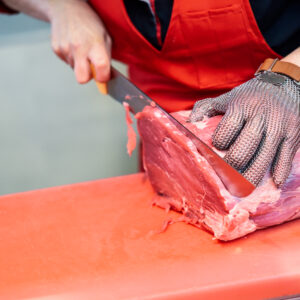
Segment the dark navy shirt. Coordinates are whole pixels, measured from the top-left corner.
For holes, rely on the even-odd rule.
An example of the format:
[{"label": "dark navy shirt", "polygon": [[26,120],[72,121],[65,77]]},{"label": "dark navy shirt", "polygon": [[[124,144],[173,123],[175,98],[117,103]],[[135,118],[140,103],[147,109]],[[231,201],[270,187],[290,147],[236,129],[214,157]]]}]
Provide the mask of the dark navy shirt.
[{"label": "dark navy shirt", "polygon": [[[264,38],[272,49],[283,56],[287,55],[295,49],[300,46],[300,0],[249,0],[258,25]],[[154,7],[150,6],[151,0],[124,0],[128,15],[135,26],[152,45],[159,49],[161,48],[161,44],[157,36],[157,23],[153,13],[158,17],[160,25],[161,35],[161,42],[163,43],[169,24],[171,16],[173,4],[173,0],[154,0]]]}]

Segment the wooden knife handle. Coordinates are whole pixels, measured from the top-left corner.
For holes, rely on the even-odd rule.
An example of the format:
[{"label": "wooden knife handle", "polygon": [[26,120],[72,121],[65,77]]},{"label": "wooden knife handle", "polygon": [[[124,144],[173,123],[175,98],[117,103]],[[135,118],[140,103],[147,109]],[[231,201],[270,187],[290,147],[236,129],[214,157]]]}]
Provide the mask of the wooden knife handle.
[{"label": "wooden knife handle", "polygon": [[99,91],[103,94],[108,94],[108,90],[107,83],[102,83],[96,80],[96,74],[95,69],[93,65],[94,64],[90,64],[91,69],[93,77],[95,81]]}]

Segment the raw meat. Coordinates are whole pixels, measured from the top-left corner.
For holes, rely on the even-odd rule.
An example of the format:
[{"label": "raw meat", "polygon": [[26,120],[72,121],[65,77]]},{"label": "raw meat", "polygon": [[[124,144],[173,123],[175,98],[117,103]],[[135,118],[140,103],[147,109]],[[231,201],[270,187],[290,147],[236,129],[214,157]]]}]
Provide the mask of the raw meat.
[{"label": "raw meat", "polygon": [[[231,195],[226,189],[214,171],[204,158],[199,154],[191,141],[185,136],[156,108],[148,107],[143,112],[138,114],[138,127],[143,144],[144,166],[152,185],[158,194],[155,204],[167,209],[171,208],[183,213],[185,220],[199,227],[203,226],[214,234],[217,239],[226,241],[238,238],[256,230],[288,221],[300,217],[300,151],[298,151],[294,160],[293,169],[285,186],[281,189],[276,188],[269,174],[267,174],[258,188],[250,196],[243,198],[238,198]],[[211,141],[211,136],[222,116],[215,117],[193,124],[185,122],[190,112],[183,111],[173,114],[176,118],[207,143],[212,146]],[[217,151],[223,157],[225,152]]]},{"label": "raw meat", "polygon": [[134,130],[132,125],[133,123],[133,121],[130,115],[130,111],[129,104],[125,102],[123,102],[123,107],[124,105],[126,115],[127,133],[128,138],[127,145],[127,151],[129,156],[131,156],[134,149],[135,149],[136,145],[136,134]]}]

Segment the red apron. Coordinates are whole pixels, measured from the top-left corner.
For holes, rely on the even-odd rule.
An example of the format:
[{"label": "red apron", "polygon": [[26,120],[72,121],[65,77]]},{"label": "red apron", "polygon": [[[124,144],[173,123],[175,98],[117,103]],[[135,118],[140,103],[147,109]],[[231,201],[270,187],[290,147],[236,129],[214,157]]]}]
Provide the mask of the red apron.
[{"label": "red apron", "polygon": [[190,109],[195,101],[204,98],[217,96],[250,79],[262,61],[269,57],[280,57],[268,45],[260,32],[248,0],[174,0],[172,14],[168,30],[161,50],[158,50],[147,41],[132,23],[127,14],[126,9],[122,0],[89,0],[103,21],[113,40],[113,46],[112,57],[129,65],[129,74],[132,81],[142,90],[168,111],[176,111],[186,109]]}]

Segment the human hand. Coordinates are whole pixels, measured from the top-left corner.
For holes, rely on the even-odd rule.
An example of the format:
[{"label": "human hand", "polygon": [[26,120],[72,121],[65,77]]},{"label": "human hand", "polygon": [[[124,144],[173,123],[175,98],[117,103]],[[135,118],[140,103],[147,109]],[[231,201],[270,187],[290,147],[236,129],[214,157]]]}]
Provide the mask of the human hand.
[{"label": "human hand", "polygon": [[111,49],[112,41],[102,22],[98,16],[86,2],[81,0],[53,0],[51,8],[50,19],[52,31],[52,48],[57,55],[74,69],[76,79],[80,83],[87,83],[92,77],[90,63],[94,66],[97,81],[102,82],[108,81],[110,77],[110,71]]},{"label": "human hand", "polygon": [[[238,170],[252,183],[258,185],[270,166],[274,182],[279,188],[283,185],[287,178],[291,170],[292,162],[300,143],[300,87],[292,80],[286,76],[266,71],[257,75],[256,77],[237,87],[227,93],[215,98],[201,100],[196,103],[191,113],[189,121],[194,122],[202,120],[204,116],[210,117],[219,114],[225,114],[215,131],[213,135],[213,145],[220,150],[224,150],[229,149],[224,158],[228,163]],[[269,82],[270,74],[275,74],[283,83],[275,85]]]}]

